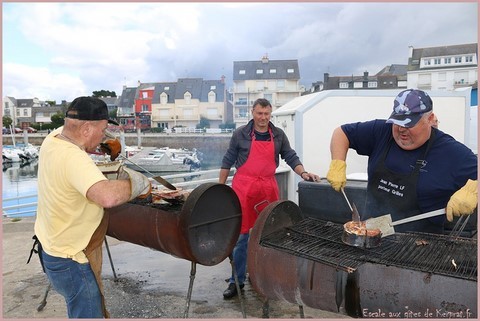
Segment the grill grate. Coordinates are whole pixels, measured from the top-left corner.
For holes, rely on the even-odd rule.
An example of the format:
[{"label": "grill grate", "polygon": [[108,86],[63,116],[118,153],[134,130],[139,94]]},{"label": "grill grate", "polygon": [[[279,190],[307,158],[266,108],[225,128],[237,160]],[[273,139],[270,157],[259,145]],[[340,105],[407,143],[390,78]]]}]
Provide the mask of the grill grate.
[{"label": "grill grate", "polygon": [[342,242],[343,225],[312,218],[307,218],[294,225],[276,231],[270,234],[261,237],[260,245],[325,264],[351,273],[364,262],[368,262],[407,268],[419,271],[445,275],[464,279],[477,280],[477,243],[475,239],[458,238],[452,241],[447,236],[423,233],[402,233],[383,238],[380,247],[365,249],[347,245]]}]

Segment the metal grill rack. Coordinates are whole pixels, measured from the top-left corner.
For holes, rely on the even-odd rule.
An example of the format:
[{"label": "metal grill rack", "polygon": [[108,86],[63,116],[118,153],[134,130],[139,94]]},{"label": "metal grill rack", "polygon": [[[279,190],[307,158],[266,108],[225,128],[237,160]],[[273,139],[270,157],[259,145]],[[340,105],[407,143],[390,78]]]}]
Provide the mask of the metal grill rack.
[{"label": "metal grill rack", "polygon": [[325,264],[351,273],[364,262],[368,262],[394,266],[470,280],[477,281],[477,239],[458,238],[452,239],[447,236],[423,233],[399,233],[383,238],[380,247],[369,249],[364,249],[347,245],[342,242],[343,225],[313,218],[306,218],[296,224],[276,231],[261,238],[260,245]]}]

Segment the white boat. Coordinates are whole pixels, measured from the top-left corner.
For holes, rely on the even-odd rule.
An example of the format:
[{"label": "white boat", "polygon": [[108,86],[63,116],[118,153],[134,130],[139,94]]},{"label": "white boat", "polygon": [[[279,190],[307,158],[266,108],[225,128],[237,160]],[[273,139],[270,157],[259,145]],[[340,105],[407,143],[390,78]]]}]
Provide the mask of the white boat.
[{"label": "white boat", "polygon": [[[6,145],[2,147],[2,162],[5,163],[21,163],[28,162],[34,157],[30,157],[30,155],[26,154],[24,150],[21,148],[13,146]],[[37,152],[37,156],[38,158],[38,154]]]},{"label": "white boat", "polygon": [[131,162],[124,162],[128,167],[141,172],[149,171],[150,172],[186,172],[199,170],[201,166],[201,162],[198,156],[196,149],[192,150],[182,149],[172,149],[167,147],[151,150],[146,156],[137,158]]}]

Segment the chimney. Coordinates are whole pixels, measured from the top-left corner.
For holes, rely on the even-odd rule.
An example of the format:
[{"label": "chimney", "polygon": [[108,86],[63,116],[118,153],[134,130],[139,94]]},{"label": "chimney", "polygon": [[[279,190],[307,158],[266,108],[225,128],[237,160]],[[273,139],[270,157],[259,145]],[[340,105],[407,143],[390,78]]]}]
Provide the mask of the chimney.
[{"label": "chimney", "polygon": [[413,46],[409,46],[409,58],[412,58],[413,57],[413,53],[414,47]]},{"label": "chimney", "polygon": [[225,77],[223,74],[221,77],[221,83],[224,84],[225,82]]},{"label": "chimney", "polygon": [[262,64],[263,63],[265,64],[269,62],[268,54],[266,53],[262,58],[261,62],[262,60]]},{"label": "chimney", "polygon": [[324,73],[324,83],[328,83],[329,77],[329,73]]},{"label": "chimney", "polygon": [[368,71],[365,71],[364,74],[364,79],[367,79],[369,74]]}]

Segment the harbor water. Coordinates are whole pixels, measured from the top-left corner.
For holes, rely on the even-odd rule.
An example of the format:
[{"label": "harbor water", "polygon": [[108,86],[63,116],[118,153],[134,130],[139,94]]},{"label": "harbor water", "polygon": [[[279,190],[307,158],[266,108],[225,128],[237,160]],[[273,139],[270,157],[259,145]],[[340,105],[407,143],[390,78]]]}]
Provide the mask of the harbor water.
[{"label": "harbor water", "polygon": [[[4,209],[3,215],[7,214],[8,217],[15,217],[34,216],[36,212],[37,194],[37,182],[38,160],[33,160],[27,164],[13,163],[3,164],[2,183],[2,209]],[[32,204],[32,206],[27,205]]]},{"label": "harbor water", "polygon": [[[38,198],[37,197],[37,182],[38,160],[34,160],[27,164],[15,163],[9,163],[3,164],[2,187],[2,203],[3,215],[11,218],[22,217],[35,216]],[[163,172],[160,175],[178,187],[184,187],[194,186],[196,181],[201,182],[208,180],[218,180],[218,166],[204,166],[200,172],[187,172],[183,173]],[[147,176],[151,175],[143,173]]]}]

